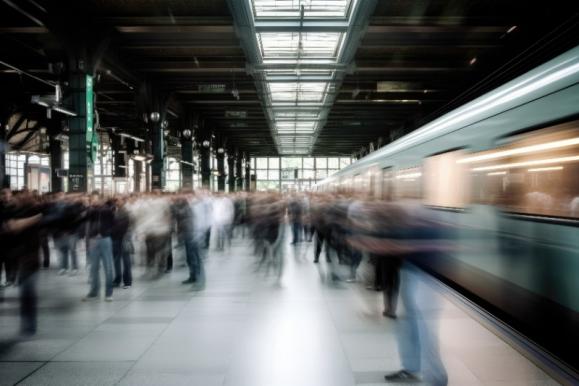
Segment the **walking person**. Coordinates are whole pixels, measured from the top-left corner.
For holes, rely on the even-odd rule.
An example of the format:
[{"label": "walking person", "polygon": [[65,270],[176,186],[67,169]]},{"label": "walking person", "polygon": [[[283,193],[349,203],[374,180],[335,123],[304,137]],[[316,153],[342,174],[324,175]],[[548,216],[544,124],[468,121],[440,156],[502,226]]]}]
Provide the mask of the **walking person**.
[{"label": "walking person", "polygon": [[82,299],[86,301],[98,298],[100,289],[100,267],[102,263],[105,279],[105,301],[113,301],[113,257],[111,233],[114,223],[114,210],[112,201],[103,202],[98,192],[93,192],[90,199],[91,205],[87,213],[88,221],[88,258],[90,261],[90,288],[89,293]]},{"label": "walking person", "polygon": [[130,253],[132,246],[130,238],[130,217],[125,205],[125,201],[121,198],[117,198],[114,202],[114,224],[111,233],[114,268],[114,272],[113,287],[120,287],[122,280],[124,289],[129,289],[132,285],[132,265]]}]

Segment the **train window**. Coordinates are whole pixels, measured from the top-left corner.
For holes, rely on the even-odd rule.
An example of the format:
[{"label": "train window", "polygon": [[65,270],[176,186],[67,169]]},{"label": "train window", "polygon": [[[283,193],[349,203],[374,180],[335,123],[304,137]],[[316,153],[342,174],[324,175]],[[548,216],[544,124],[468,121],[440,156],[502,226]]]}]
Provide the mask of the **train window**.
[{"label": "train window", "polygon": [[360,174],[353,176],[353,183],[352,190],[353,192],[357,192],[360,191],[362,184],[362,177]]},{"label": "train window", "polygon": [[561,217],[579,218],[579,155],[579,120],[568,123],[527,133],[511,138],[511,143],[496,149],[469,155],[457,162],[469,167],[473,180],[473,198],[475,202],[499,206],[505,210],[516,213]]},{"label": "train window", "polygon": [[465,153],[462,149],[457,151],[451,151],[426,158],[424,165],[424,174],[425,204],[439,207],[456,208],[464,208],[468,195],[468,191],[470,183],[468,177],[468,170],[466,165],[457,162],[465,157]]},{"label": "train window", "polygon": [[417,167],[400,170],[396,173],[394,181],[395,183],[395,193],[397,199],[420,199],[422,196],[422,175],[421,168]]},{"label": "train window", "polygon": [[377,181],[379,181],[379,169],[376,167],[372,167],[368,172],[368,187],[369,189],[368,194],[370,198],[377,198],[381,197],[381,184]]},{"label": "train window", "polygon": [[394,197],[393,198],[394,182],[394,174],[391,168],[389,167],[382,170],[382,199],[388,201],[392,201]]}]

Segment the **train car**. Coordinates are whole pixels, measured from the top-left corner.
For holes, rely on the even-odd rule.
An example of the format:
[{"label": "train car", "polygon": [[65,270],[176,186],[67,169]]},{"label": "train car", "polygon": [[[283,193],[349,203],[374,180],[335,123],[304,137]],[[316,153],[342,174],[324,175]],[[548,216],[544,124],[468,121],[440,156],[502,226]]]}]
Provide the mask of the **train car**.
[{"label": "train car", "polygon": [[318,191],[358,192],[383,200],[419,200],[429,213],[453,230],[452,237],[461,248],[437,258],[419,262],[422,267],[457,290],[576,371],[579,367],[579,357],[576,353],[579,333],[579,46],[527,73],[435,120],[363,158],[316,185]]}]

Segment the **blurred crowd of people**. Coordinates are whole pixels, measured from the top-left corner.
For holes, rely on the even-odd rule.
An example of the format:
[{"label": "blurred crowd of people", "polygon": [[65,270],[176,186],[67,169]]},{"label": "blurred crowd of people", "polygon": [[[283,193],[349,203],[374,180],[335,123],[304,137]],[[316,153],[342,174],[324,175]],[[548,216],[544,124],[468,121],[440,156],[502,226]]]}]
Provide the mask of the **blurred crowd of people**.
[{"label": "blurred crowd of people", "polygon": [[[446,373],[440,360],[434,327],[425,323],[416,302],[417,290],[416,267],[409,262],[422,256],[436,254],[441,248],[439,229],[417,209],[361,196],[317,193],[283,195],[276,192],[250,193],[240,192],[228,194],[203,191],[175,193],[142,193],[123,196],[104,197],[97,192],[90,194],[68,194],[58,193],[43,195],[25,190],[16,193],[3,189],[0,198],[0,235],[3,249],[0,255],[0,271],[4,276],[5,286],[18,285],[20,290],[22,333],[30,335],[36,332],[36,277],[40,269],[56,264],[60,275],[77,275],[81,266],[78,256],[86,256],[89,287],[83,301],[95,301],[101,298],[102,286],[105,301],[112,301],[115,288],[130,289],[133,284],[134,266],[138,266],[143,278],[149,280],[158,279],[173,269],[173,252],[179,248],[189,271],[183,282],[194,290],[203,290],[206,281],[204,265],[211,244],[214,250],[227,253],[233,237],[252,238],[256,271],[272,274],[279,281],[283,277],[285,245],[313,244],[313,263],[325,267],[324,283],[337,286],[347,282],[357,282],[371,290],[382,291],[384,300],[383,316],[397,320],[397,304],[399,298],[405,310],[405,318],[395,322],[399,324],[399,348],[403,370],[386,376],[387,381],[415,380],[422,373],[429,373],[435,384],[446,385]],[[359,268],[363,263],[373,271],[372,280],[361,280]],[[105,280],[101,286],[101,269]],[[51,250],[57,252],[54,259]]]}]

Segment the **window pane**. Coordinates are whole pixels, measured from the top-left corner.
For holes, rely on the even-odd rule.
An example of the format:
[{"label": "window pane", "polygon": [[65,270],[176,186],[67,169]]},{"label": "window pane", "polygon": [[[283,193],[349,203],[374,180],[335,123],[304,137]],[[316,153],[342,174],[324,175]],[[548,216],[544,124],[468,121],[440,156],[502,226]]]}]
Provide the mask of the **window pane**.
[{"label": "window pane", "polygon": [[272,169],[279,169],[280,164],[279,162],[279,158],[275,157],[271,157],[273,158],[269,158],[269,168]]},{"label": "window pane", "polygon": [[328,158],[328,168],[337,169],[340,167],[339,164],[339,158]]},{"label": "window pane", "polygon": [[313,179],[315,178],[314,171],[312,170],[304,169],[303,172],[303,178],[306,179]]},{"label": "window pane", "polygon": [[316,169],[326,169],[327,167],[327,159],[325,158],[316,158]]},{"label": "window pane", "polygon": [[259,169],[267,169],[268,165],[267,160],[267,158],[257,158],[256,161],[256,168]]},{"label": "window pane", "polygon": [[302,167],[301,162],[302,159],[297,157],[283,157],[281,160],[282,167],[283,169],[288,168],[300,168]]},{"label": "window pane", "polygon": [[303,168],[306,169],[314,169],[314,158],[308,157],[307,158],[303,158]]},{"label": "window pane", "polygon": [[329,169],[328,171],[328,175],[331,175],[339,171],[339,169]]},{"label": "window pane", "polygon": [[400,170],[396,173],[395,182],[395,190],[397,198],[403,198],[416,199],[421,198],[422,194],[422,173],[420,168],[411,168],[407,169]]},{"label": "window pane", "polygon": [[340,168],[346,167],[347,166],[351,163],[351,159],[349,158],[340,158]]},{"label": "window pane", "polygon": [[260,180],[267,180],[268,178],[268,174],[267,170],[257,170],[256,173],[257,179]]},{"label": "window pane", "polygon": [[269,170],[268,175],[269,180],[278,180],[280,175],[279,172],[279,170]]},{"label": "window pane", "polygon": [[316,178],[319,179],[323,179],[327,177],[327,171],[325,170],[319,170],[319,168],[316,172]]},{"label": "window pane", "polygon": [[424,167],[424,185],[425,191],[424,196],[426,204],[434,206],[460,208],[465,207],[467,196],[467,189],[469,186],[466,165],[457,162],[465,157],[464,151],[453,151],[429,157],[425,160]]}]

